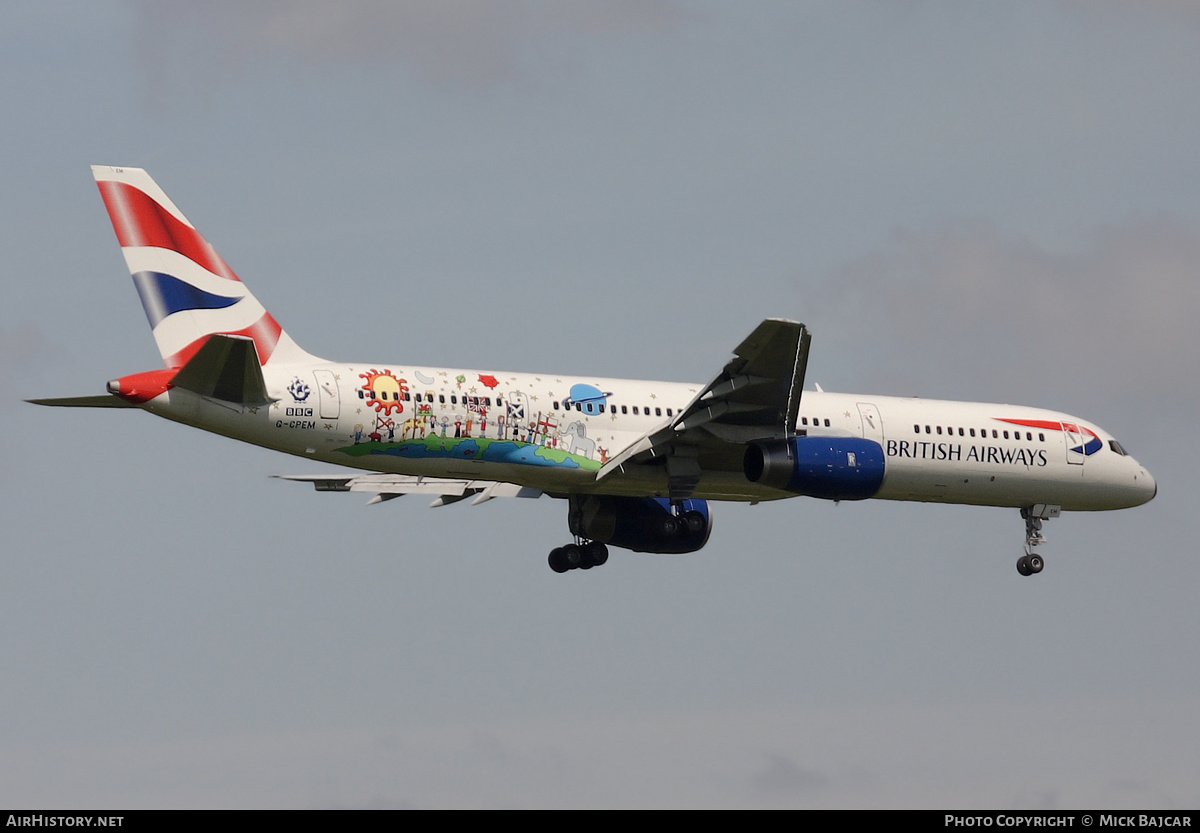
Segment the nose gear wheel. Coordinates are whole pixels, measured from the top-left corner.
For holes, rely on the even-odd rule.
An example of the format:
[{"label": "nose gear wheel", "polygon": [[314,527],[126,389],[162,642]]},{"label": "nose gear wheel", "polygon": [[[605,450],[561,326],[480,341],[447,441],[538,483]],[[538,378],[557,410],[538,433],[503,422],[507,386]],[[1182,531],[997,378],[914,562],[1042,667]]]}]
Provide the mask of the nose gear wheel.
[{"label": "nose gear wheel", "polygon": [[1059,506],[1038,504],[1022,508],[1020,512],[1025,522],[1025,554],[1017,560],[1017,570],[1023,576],[1030,576],[1041,572],[1044,568],[1045,563],[1042,557],[1034,553],[1033,548],[1046,542],[1046,538],[1042,532],[1043,521],[1059,516],[1061,510]]}]

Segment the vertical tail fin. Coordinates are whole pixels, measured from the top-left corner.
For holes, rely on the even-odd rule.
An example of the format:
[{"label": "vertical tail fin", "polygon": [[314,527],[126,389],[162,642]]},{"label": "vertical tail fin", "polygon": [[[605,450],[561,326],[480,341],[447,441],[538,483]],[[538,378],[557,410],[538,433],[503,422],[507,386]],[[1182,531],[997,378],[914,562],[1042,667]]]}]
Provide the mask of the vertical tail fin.
[{"label": "vertical tail fin", "polygon": [[186,364],[215,333],[252,338],[261,365],[287,363],[316,359],[299,348],[143,169],[95,166],[91,167],[166,367],[173,370]]}]

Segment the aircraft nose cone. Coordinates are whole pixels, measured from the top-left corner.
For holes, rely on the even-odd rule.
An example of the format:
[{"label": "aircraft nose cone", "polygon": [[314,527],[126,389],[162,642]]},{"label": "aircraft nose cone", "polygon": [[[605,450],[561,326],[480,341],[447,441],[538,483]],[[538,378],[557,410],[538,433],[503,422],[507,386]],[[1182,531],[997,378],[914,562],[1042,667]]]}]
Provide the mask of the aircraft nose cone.
[{"label": "aircraft nose cone", "polygon": [[1144,468],[1139,467],[1139,471],[1135,476],[1135,480],[1141,500],[1139,500],[1139,504],[1147,503],[1157,495],[1157,484],[1153,476]]}]

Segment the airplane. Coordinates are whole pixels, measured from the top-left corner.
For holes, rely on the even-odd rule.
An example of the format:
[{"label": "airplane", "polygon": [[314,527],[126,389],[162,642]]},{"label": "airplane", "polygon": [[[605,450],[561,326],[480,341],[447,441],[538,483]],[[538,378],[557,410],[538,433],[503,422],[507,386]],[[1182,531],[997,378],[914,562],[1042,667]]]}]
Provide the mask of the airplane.
[{"label": "airplane", "polygon": [[692,553],[706,545],[713,527],[709,501],[770,501],[800,496],[836,501],[878,499],[1019,508],[1025,527],[1025,545],[1016,567],[1022,576],[1042,572],[1043,522],[1068,511],[1114,510],[1145,504],[1157,495],[1155,479],[1112,436],[1090,422],[1063,413],[1021,406],[803,390],[812,334],[802,323],[765,319],[733,351],[733,356],[707,385],[378,363],[337,363],[314,357],[296,344],[143,169],[93,166],[94,175],[165,366],[108,381],[105,395],[27,400],[48,406],[133,408],[242,441],[356,471],[281,477],[312,484],[317,491],[373,493],[370,504],[409,494],[432,494],[435,507],[471,498],[474,504],[501,497],[565,499],[572,541],[549,552],[549,566],[558,573],[603,565],[611,547],[660,554]]}]

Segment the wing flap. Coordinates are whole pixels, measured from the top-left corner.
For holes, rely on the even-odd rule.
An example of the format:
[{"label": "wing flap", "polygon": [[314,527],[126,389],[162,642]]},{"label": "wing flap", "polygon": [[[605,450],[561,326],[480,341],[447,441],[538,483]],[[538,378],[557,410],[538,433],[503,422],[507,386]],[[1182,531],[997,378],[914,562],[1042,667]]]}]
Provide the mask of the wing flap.
[{"label": "wing flap", "polygon": [[414,476],[391,474],[356,474],[352,475],[273,475],[278,479],[312,483],[317,491],[357,492],[374,493],[371,504],[408,494],[426,494],[438,496],[431,506],[442,506],[474,496],[473,506],[498,497],[538,498],[543,494],[541,490],[505,482]]}]

